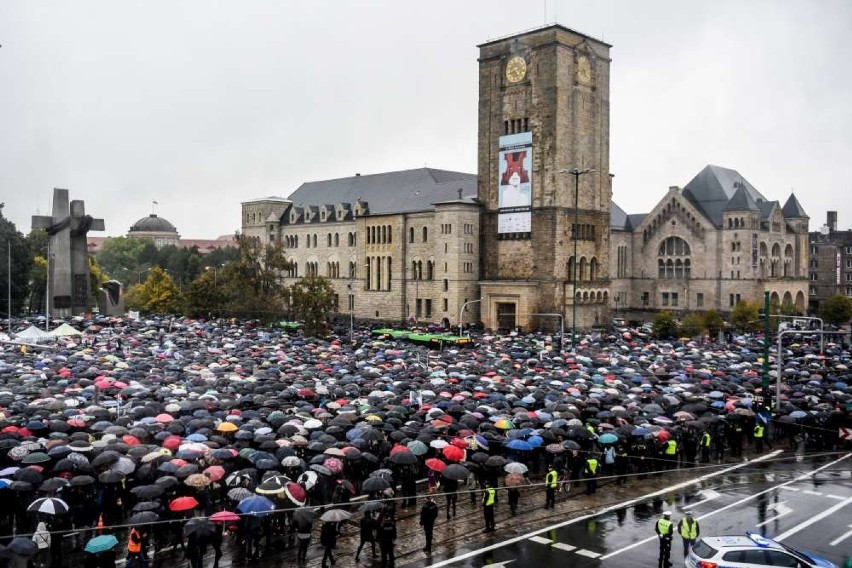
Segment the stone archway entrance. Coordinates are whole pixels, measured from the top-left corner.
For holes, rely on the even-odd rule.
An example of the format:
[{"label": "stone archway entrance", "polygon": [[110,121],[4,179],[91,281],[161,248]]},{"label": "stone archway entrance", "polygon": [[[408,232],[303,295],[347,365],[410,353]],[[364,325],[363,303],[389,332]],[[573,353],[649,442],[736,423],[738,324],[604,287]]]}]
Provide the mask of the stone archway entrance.
[{"label": "stone archway entrance", "polygon": [[517,304],[513,302],[498,302],[496,305],[498,328],[512,330],[516,327]]}]

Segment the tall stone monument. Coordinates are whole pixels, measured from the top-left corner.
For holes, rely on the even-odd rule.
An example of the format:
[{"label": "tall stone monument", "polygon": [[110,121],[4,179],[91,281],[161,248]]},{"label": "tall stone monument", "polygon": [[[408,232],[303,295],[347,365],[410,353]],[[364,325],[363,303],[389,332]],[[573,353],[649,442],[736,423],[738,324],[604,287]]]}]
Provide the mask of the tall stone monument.
[{"label": "tall stone monument", "polygon": [[91,296],[87,244],[87,234],[90,230],[99,231],[105,230],[103,219],[96,219],[85,213],[85,203],[81,200],[69,201],[69,193],[67,189],[54,188],[52,211],[51,216],[32,216],[32,229],[45,229],[49,236],[49,257],[48,262],[50,287],[48,297],[50,314],[62,317],[84,313],[92,309],[93,303]]}]

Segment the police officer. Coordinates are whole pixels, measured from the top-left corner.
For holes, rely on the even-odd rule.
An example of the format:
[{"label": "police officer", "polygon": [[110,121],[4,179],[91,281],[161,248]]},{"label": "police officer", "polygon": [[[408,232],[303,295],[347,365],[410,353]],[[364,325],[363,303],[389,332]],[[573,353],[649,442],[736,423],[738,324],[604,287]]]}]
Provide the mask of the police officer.
[{"label": "police officer", "polygon": [[664,450],[666,463],[665,468],[670,469],[676,468],[678,465],[678,442],[672,437],[666,442]]},{"label": "police officer", "polygon": [[701,463],[709,463],[710,459],[710,455],[712,443],[712,436],[708,430],[705,430],[702,434],[699,443],[701,455]]},{"label": "police officer", "polygon": [[489,482],[485,491],[484,490],[482,501],[485,524],[485,532],[493,532],[495,529],[495,508],[497,497],[497,493],[491,482]]},{"label": "police officer", "polygon": [[553,464],[548,466],[548,471],[545,478],[546,498],[545,508],[555,508],[555,498],[558,485],[558,474]]},{"label": "police officer", "polygon": [[763,449],[764,441],[771,451],[772,445],[766,437],[765,435],[766,431],[765,427],[763,423],[759,421],[757,421],[754,428],[753,435],[755,443],[755,450],[758,454],[762,453]]},{"label": "police officer", "polygon": [[682,538],[683,544],[683,555],[686,557],[694,544],[700,533],[699,524],[693,517],[693,513],[688,511],[685,517],[680,520],[677,526],[678,531]]},{"label": "police officer", "polygon": [[597,479],[600,467],[600,464],[595,454],[591,453],[587,459],[584,466],[583,474],[586,479],[586,495],[591,495],[597,492]]},{"label": "police officer", "polygon": [[670,559],[671,548],[674,526],[671,520],[671,511],[664,511],[662,517],[657,521],[655,529],[659,539],[659,549],[658,568],[668,568],[672,566]]}]

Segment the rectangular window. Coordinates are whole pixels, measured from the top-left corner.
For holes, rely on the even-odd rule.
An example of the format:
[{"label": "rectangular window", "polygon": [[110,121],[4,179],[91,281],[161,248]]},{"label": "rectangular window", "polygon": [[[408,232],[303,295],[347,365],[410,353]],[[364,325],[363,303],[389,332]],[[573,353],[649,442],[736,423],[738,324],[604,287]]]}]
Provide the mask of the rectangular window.
[{"label": "rectangular window", "polygon": [[432,315],[432,300],[430,299],[426,299],[425,302],[425,317],[429,319]]},{"label": "rectangular window", "polygon": [[663,292],[661,296],[661,305],[664,306],[668,306],[669,304],[669,293],[665,292]]},{"label": "rectangular window", "polygon": [[845,281],[848,282],[852,282],[852,273],[846,273],[845,276]]},{"label": "rectangular window", "polygon": [[810,275],[810,280],[813,281],[818,281],[818,273],[814,272],[813,271]]},{"label": "rectangular window", "polygon": [[[848,296],[852,296],[852,287],[848,286],[845,289],[845,295]],[[814,289],[814,294],[812,295],[816,295]]]},{"label": "rectangular window", "polygon": [[642,305],[646,307],[649,305],[649,292],[643,292],[642,295]]},{"label": "rectangular window", "polygon": [[419,299],[416,299],[416,317],[418,318],[422,317],[422,303],[423,303],[422,299],[417,298]]},{"label": "rectangular window", "polygon": [[845,262],[846,269],[847,268],[852,268],[852,258],[847,258]]},{"label": "rectangular window", "polygon": [[809,289],[809,295],[812,296],[816,296],[817,294],[816,287],[814,286],[810,286]]},{"label": "rectangular window", "polygon": [[447,298],[443,298],[442,302],[443,304],[443,311],[446,312],[448,311],[448,300]]},{"label": "rectangular window", "polygon": [[348,299],[348,307],[349,311],[354,311],[355,307],[355,295],[353,294],[349,294]]},{"label": "rectangular window", "polygon": [[448,291],[448,284],[449,280],[447,279],[443,279],[443,289],[444,291]]},{"label": "rectangular window", "polygon": [[852,255],[852,246],[846,246],[845,249],[845,254],[850,255]]},{"label": "rectangular window", "polygon": [[739,294],[735,294],[735,305],[738,305],[741,301],[741,295]]},{"label": "rectangular window", "polygon": [[730,294],[729,297],[729,306],[732,307],[735,305],[734,298],[734,294]]},{"label": "rectangular window", "polygon": [[704,294],[702,293],[697,293],[696,296],[696,307],[699,308],[703,308],[704,306]]},{"label": "rectangular window", "polygon": [[677,293],[671,293],[671,304],[674,308],[678,306],[679,294]]}]

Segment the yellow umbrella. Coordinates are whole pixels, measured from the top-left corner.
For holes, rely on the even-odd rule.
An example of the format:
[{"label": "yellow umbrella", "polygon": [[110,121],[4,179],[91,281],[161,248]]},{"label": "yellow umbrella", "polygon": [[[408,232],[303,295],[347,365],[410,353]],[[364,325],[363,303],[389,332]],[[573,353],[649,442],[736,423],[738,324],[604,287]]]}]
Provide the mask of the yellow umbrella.
[{"label": "yellow umbrella", "polygon": [[234,423],[225,421],[219,424],[216,429],[220,432],[233,432],[238,430],[238,427]]}]

